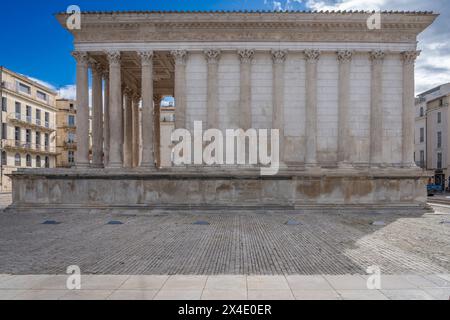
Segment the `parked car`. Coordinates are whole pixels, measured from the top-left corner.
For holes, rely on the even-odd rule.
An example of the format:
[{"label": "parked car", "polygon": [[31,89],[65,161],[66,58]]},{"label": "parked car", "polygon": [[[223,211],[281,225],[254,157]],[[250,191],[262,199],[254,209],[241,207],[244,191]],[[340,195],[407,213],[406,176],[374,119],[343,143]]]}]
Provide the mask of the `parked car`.
[{"label": "parked car", "polygon": [[443,192],[443,188],[442,185],[434,184],[428,184],[427,187],[427,192],[428,196],[433,196],[437,193],[441,193]]}]

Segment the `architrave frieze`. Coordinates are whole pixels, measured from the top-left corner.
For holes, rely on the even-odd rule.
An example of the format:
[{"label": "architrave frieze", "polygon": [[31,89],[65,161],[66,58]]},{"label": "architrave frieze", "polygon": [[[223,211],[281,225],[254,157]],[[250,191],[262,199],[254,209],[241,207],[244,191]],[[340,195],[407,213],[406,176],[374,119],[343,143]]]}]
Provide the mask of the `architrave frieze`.
[{"label": "architrave frieze", "polygon": [[[437,15],[429,13],[390,13],[382,14],[381,30],[369,30],[366,23],[370,14],[366,13],[228,13],[130,13],[98,13],[82,14],[82,30],[72,30],[76,43],[91,42],[112,42],[135,41],[155,42],[164,41],[243,41],[247,42],[262,41],[281,41],[326,42],[332,41],[345,42],[402,42],[409,43],[416,42],[417,35],[433,22]],[[67,15],[61,14],[56,17],[64,27]]]}]

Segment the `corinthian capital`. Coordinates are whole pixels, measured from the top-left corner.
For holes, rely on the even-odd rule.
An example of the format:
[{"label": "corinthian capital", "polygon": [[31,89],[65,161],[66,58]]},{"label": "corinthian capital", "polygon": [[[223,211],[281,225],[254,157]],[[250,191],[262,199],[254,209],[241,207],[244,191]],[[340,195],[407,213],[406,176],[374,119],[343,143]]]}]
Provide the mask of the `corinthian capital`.
[{"label": "corinthian capital", "polygon": [[204,52],[206,59],[208,63],[218,63],[218,62],[220,58],[221,52],[220,50],[210,49],[206,49],[208,50],[204,50]]},{"label": "corinthian capital", "polygon": [[121,55],[120,51],[106,51],[107,58],[110,65],[116,65],[120,64],[121,59]]},{"label": "corinthian capital", "polygon": [[320,57],[320,51],[318,50],[313,50],[309,49],[311,50],[304,50],[304,54],[307,62],[310,63],[314,63],[318,62],[318,61]]},{"label": "corinthian capital", "polygon": [[339,50],[337,53],[337,57],[339,62],[347,62],[351,61],[353,53],[353,51],[349,50]]},{"label": "corinthian capital", "polygon": [[374,50],[370,52],[370,59],[374,62],[382,62],[384,60],[386,53],[382,50]]},{"label": "corinthian capital", "polygon": [[151,51],[141,51],[137,52],[137,53],[141,60],[141,62],[143,65],[152,63],[153,62],[153,58],[154,54],[153,51],[149,50]]},{"label": "corinthian capital", "polygon": [[171,50],[171,55],[174,57],[176,65],[177,64],[185,64],[186,62],[187,55],[187,51],[185,50],[173,50],[172,52]]},{"label": "corinthian capital", "polygon": [[79,51],[76,51],[72,52],[72,54],[73,58],[74,57],[78,64],[88,64],[89,62],[89,56],[87,52]]},{"label": "corinthian capital", "polygon": [[254,54],[254,50],[252,49],[241,49],[237,51],[240,58],[241,63],[249,63],[252,61]]},{"label": "corinthian capital", "polygon": [[421,51],[406,51],[401,53],[403,62],[406,64],[414,64],[417,57],[420,55]]},{"label": "corinthian capital", "polygon": [[271,50],[271,53],[273,61],[275,64],[284,63],[286,59],[288,51],[286,50]]},{"label": "corinthian capital", "polygon": [[100,75],[100,77],[103,73],[103,69],[102,65],[94,60],[90,60],[89,63],[89,65],[91,69],[93,74],[96,75]]}]

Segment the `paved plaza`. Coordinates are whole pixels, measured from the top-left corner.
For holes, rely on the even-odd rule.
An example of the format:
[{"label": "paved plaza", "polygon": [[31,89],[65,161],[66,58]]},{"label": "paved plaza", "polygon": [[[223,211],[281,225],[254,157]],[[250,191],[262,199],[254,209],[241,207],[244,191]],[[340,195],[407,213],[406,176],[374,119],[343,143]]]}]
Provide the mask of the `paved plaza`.
[{"label": "paved plaza", "polygon": [[152,275],[266,275],[365,274],[368,266],[379,265],[383,274],[447,274],[450,269],[450,214],[399,215],[390,213],[378,214],[335,213],[237,212],[191,213],[173,211],[154,213],[137,212],[133,214],[81,213],[0,213],[0,274],[65,274],[67,266],[79,265],[83,274]]},{"label": "paved plaza", "polygon": [[[404,215],[388,213],[377,214],[276,212],[272,211],[250,212],[141,212],[115,214],[98,212],[86,213],[13,213],[5,211],[0,214],[0,299],[186,299],[441,299],[448,300],[450,293],[450,213]],[[66,268],[74,264],[82,268],[82,291],[67,291],[66,286]],[[366,290],[366,268],[373,265],[380,266],[382,275],[382,290]]]}]

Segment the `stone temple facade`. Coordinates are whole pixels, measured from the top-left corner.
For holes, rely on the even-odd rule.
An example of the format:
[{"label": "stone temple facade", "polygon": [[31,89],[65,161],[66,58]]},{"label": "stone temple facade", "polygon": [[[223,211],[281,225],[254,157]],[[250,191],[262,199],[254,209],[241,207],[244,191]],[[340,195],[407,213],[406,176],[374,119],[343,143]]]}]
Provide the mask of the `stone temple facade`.
[{"label": "stone temple facade", "polygon": [[[382,12],[380,28],[369,28],[368,21],[373,13],[357,12],[86,12],[81,15],[81,29],[69,30],[74,36],[74,56],[77,62],[77,141],[76,168],[64,170],[23,170],[13,175],[13,208],[189,208],[286,208],[309,209],[338,208],[424,208],[426,200],[425,175],[414,163],[414,63],[417,56],[417,35],[430,25],[438,15],[428,12]],[[205,127],[222,129],[277,128],[280,133],[280,157],[282,167],[276,176],[260,176],[260,171],[250,166],[220,166],[192,165],[157,168],[159,154],[158,149],[160,101],[165,96],[175,97],[175,127],[192,129],[194,120],[202,120]],[[93,117],[92,162],[89,157],[88,116],[89,68],[92,72]],[[57,18],[65,28],[69,15],[60,13]]]}]

